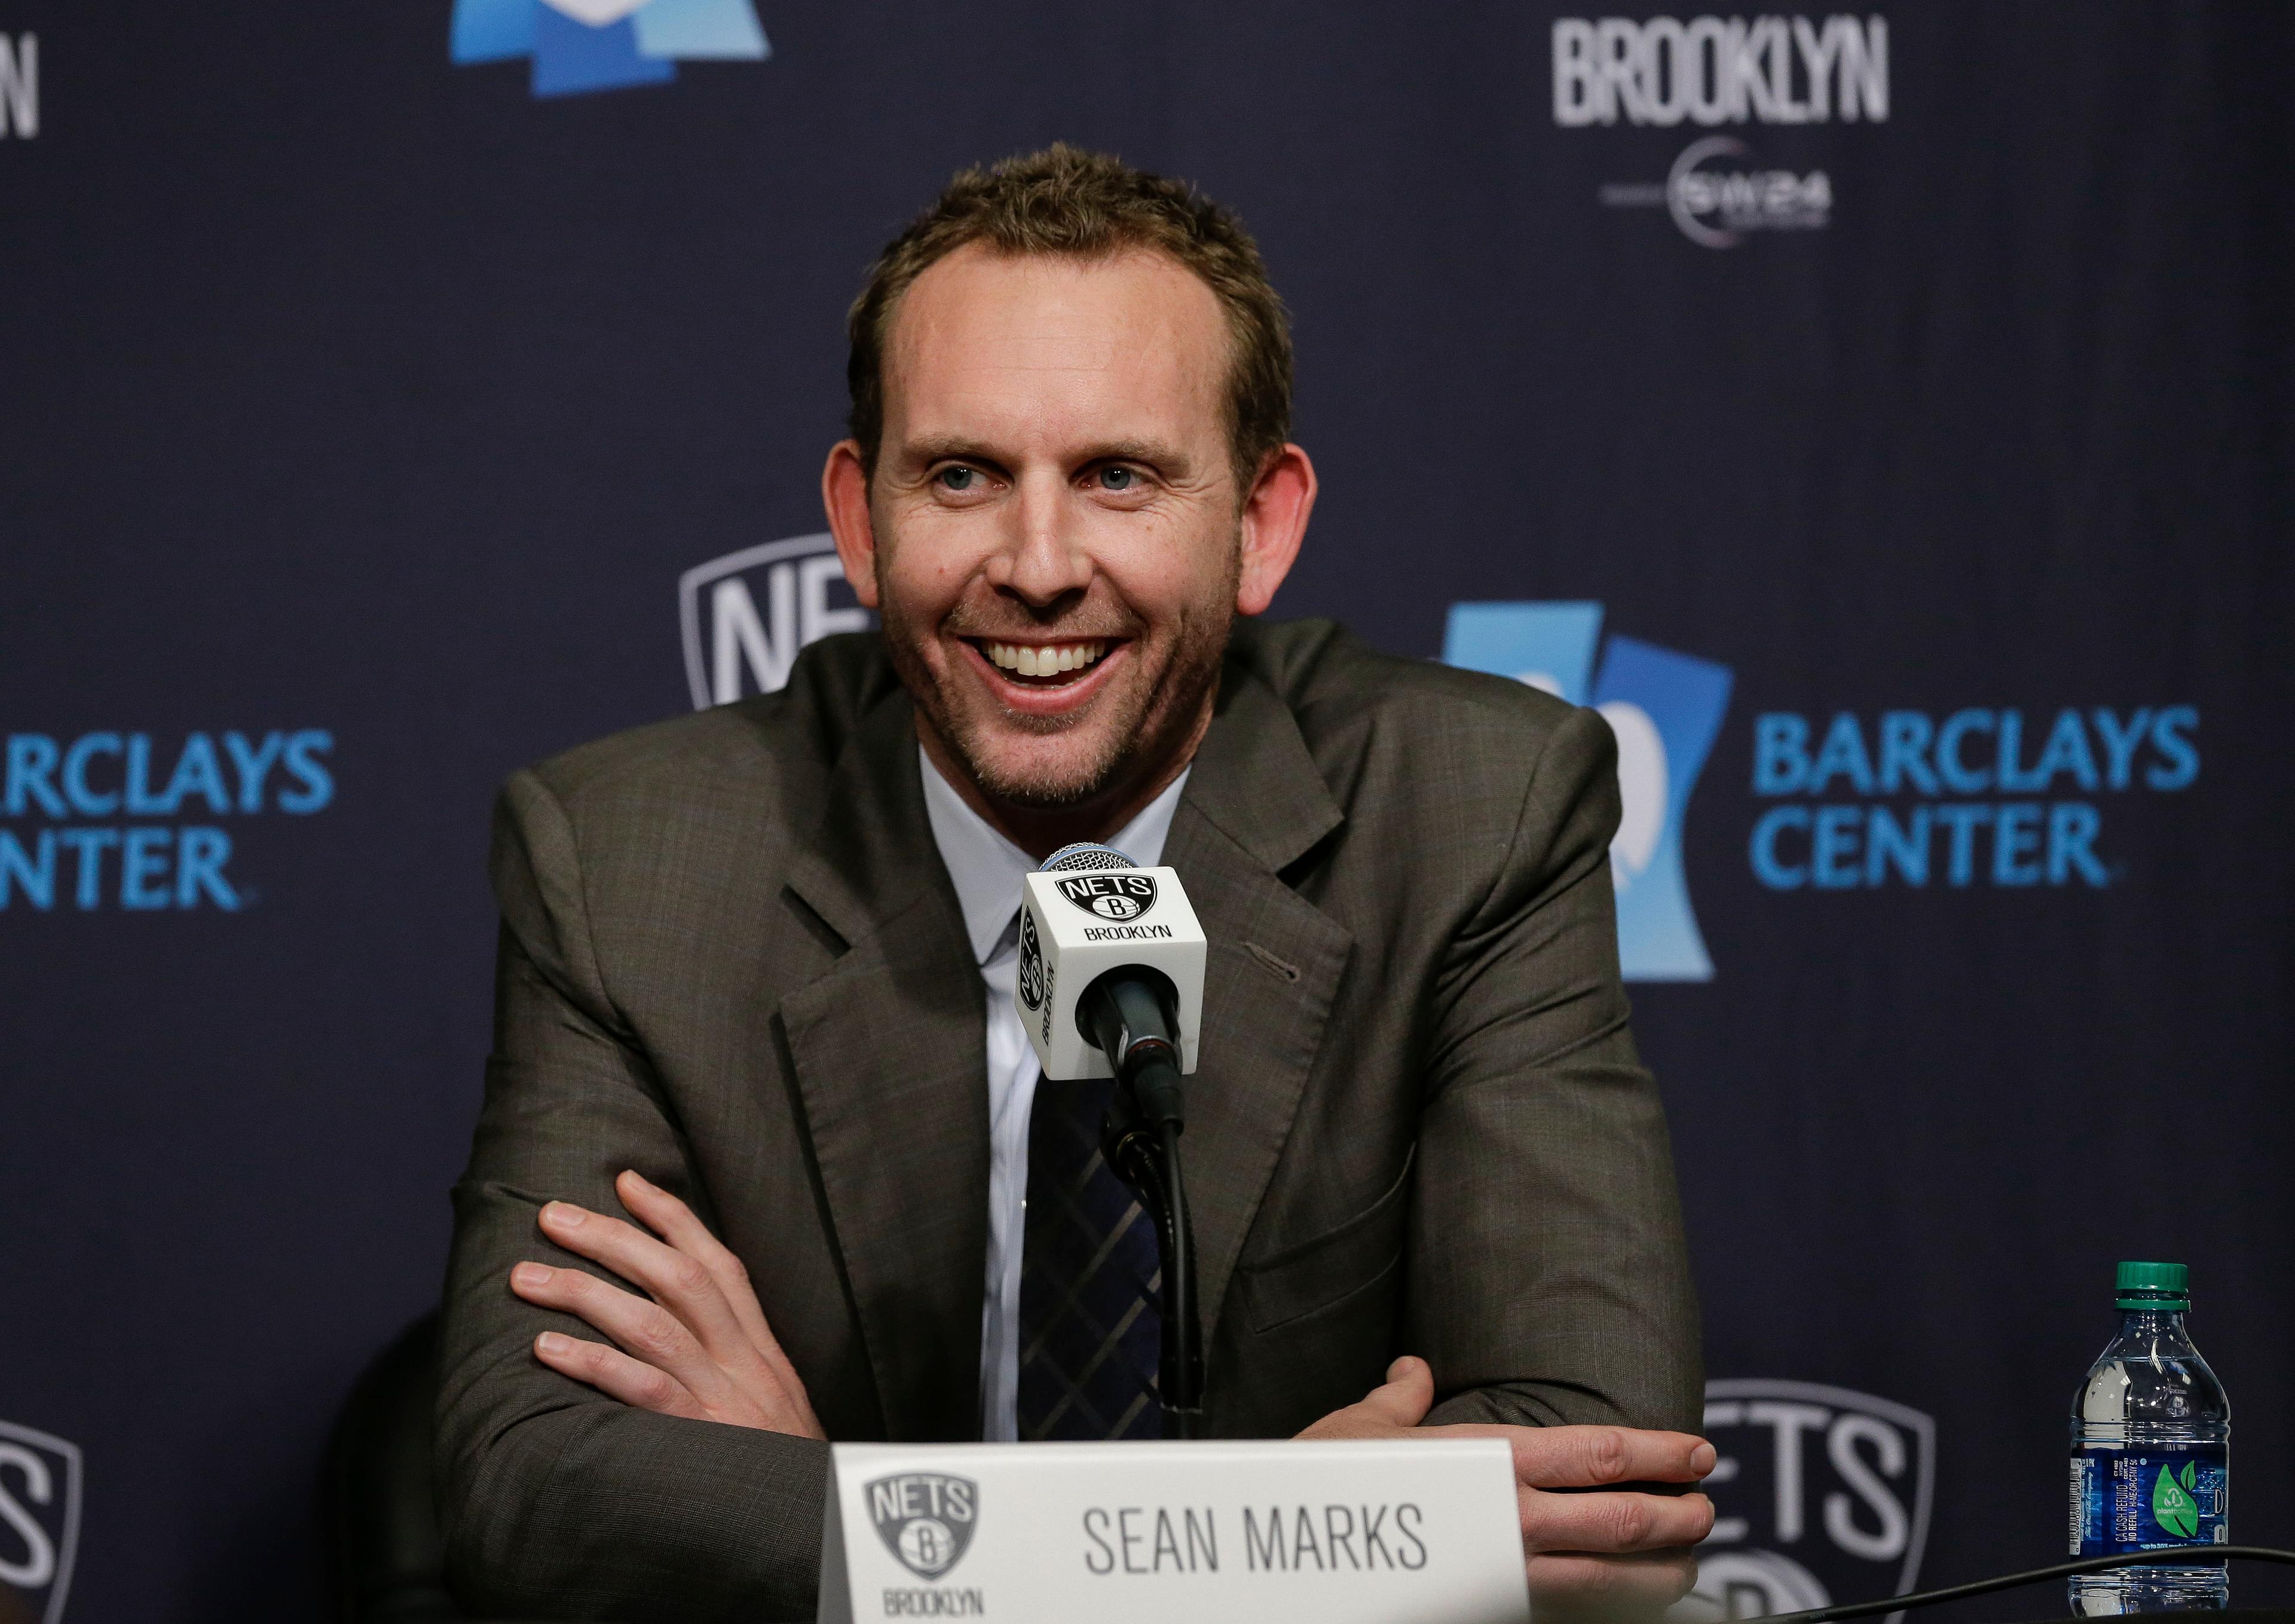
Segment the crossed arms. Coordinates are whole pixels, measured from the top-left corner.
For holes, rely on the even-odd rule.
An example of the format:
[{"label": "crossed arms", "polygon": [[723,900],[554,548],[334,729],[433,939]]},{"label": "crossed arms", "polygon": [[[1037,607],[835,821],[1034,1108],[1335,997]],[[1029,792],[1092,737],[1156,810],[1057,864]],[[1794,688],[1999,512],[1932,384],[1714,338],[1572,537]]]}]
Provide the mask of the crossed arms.
[{"label": "crossed arms", "polygon": [[[536,779],[509,791],[495,869],[505,916],[487,1102],[457,1205],[440,1415],[441,1499],[456,1583],[472,1604],[528,1616],[809,1618],[813,1605],[829,1434],[838,1417],[885,1413],[853,1400],[870,1375],[821,1329],[850,1318],[833,1269],[804,1261],[835,1251],[815,1229],[800,1159],[772,1179],[758,1171],[755,1124],[719,1122],[701,1132],[664,1088],[652,1057],[607,992],[585,913],[590,899],[566,812]],[[1527,1571],[1540,1594],[1671,1600],[1693,1572],[1686,1552],[1711,1526],[1709,1501],[1602,1487],[1646,1481],[1692,1483],[1711,1467],[1711,1449],[1688,1435],[1611,1425],[1502,1425],[1540,1410],[1494,1390],[1454,1395],[1437,1412],[1470,1435],[1503,1436],[1514,1449]],[[1603,861],[1608,825],[1598,804],[1566,841],[1563,871],[1547,871],[1474,943],[1468,992],[1504,986],[1505,959],[1611,906]],[[1436,1397],[1428,1363],[1406,1356],[1361,1400],[1314,1421],[1302,1438],[1371,1437],[1421,1430]],[[1518,1086],[1499,1057],[1463,1041],[1450,1051],[1444,1133],[1486,1131],[1476,1111],[1502,1108]],[[738,1238],[709,1207],[710,1191],[762,1180],[776,1191],[770,1242]],[[1548,1015],[1508,1007],[1481,1011],[1475,1029],[1497,1031]],[[1582,1171],[1569,1210],[1594,1210],[1602,1194]],[[1599,752],[1583,752],[1573,776],[1589,779],[1606,764]],[[1467,1219],[1427,1214],[1476,1247]],[[1555,793],[1580,812],[1583,783]],[[1572,1173],[1540,1168],[1559,1186]]]}]

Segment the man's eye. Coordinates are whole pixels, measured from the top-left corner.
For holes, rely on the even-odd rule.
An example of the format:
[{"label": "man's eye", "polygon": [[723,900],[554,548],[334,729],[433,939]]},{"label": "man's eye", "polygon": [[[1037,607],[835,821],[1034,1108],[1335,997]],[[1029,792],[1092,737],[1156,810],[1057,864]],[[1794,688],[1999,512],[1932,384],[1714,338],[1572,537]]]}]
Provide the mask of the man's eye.
[{"label": "man's eye", "polygon": [[956,466],[943,469],[935,477],[944,488],[952,492],[966,492],[975,488],[979,477],[978,470],[967,467]]},{"label": "man's eye", "polygon": [[1098,469],[1097,477],[1103,489],[1114,492],[1127,491],[1135,487],[1139,478],[1136,470],[1119,465],[1114,465]]}]

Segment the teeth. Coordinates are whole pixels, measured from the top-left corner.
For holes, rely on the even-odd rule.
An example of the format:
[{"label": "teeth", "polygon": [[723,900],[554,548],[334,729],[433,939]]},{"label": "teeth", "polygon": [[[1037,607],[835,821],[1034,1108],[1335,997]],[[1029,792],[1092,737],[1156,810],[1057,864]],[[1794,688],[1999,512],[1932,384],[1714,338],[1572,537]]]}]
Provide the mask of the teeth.
[{"label": "teeth", "polygon": [[1073,643],[1035,645],[988,642],[984,646],[990,659],[998,667],[1025,676],[1046,676],[1085,669],[1103,657],[1107,646],[1105,641],[1095,641]]}]

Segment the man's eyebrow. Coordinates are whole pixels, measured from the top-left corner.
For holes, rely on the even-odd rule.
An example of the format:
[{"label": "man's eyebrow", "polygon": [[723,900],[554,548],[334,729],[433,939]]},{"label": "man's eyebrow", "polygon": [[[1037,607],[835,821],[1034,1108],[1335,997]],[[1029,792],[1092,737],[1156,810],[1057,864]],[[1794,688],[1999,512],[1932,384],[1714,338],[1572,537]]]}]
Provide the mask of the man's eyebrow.
[{"label": "man's eyebrow", "polygon": [[904,442],[900,449],[904,458],[922,465],[949,460],[987,463],[1000,467],[1004,465],[1003,460],[982,443],[957,436],[932,436]]},{"label": "man's eyebrow", "polygon": [[1084,462],[1130,461],[1150,465],[1175,476],[1184,476],[1191,468],[1191,460],[1187,453],[1177,445],[1148,439],[1126,439],[1104,443],[1093,448],[1083,459]]},{"label": "man's eyebrow", "polygon": [[[1119,461],[1137,462],[1153,467],[1174,477],[1184,477],[1192,469],[1192,458],[1177,445],[1147,438],[1123,438],[1099,443],[1087,448],[1079,459],[1079,465]],[[1009,467],[1006,458],[982,442],[955,435],[924,436],[903,443],[899,449],[903,459],[916,465],[928,465],[943,461],[984,463],[1000,468]]]}]

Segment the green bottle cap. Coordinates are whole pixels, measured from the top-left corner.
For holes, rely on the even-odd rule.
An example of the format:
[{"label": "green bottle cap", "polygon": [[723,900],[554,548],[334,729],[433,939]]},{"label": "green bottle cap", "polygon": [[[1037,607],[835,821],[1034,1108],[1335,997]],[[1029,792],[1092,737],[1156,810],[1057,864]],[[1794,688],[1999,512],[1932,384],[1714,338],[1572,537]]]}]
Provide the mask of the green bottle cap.
[{"label": "green bottle cap", "polygon": [[2116,1306],[2123,1310],[2180,1310],[2187,1309],[2188,1268],[2185,1264],[2129,1261],[2118,1263],[2116,1277]]}]

